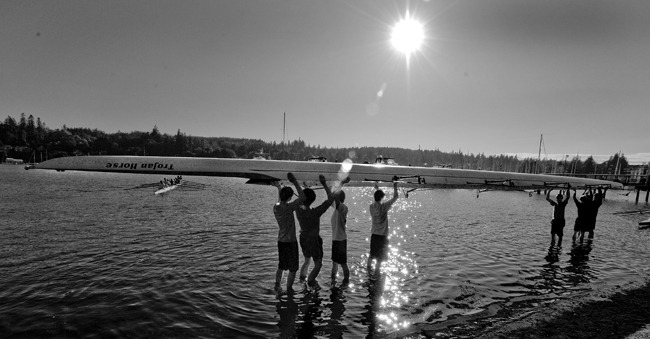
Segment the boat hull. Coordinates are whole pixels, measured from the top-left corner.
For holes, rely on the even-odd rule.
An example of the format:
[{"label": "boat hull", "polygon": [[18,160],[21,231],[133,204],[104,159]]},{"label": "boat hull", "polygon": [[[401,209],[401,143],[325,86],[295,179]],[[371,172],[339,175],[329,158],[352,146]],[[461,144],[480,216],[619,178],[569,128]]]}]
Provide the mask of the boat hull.
[{"label": "boat hull", "polygon": [[339,181],[347,177],[354,183],[374,183],[391,182],[397,177],[403,184],[416,187],[457,188],[488,187],[507,190],[543,188],[544,187],[563,187],[567,184],[577,187],[592,187],[599,186],[613,188],[623,188],[620,183],[594,179],[534,174],[443,168],[400,166],[390,166],[374,164],[334,163],[268,160],[205,158],[137,156],[86,156],[84,157],[68,157],[52,159],[41,163],[38,168],[43,169],[127,173],[237,177],[250,179],[251,183],[271,184],[286,180],[288,172],[292,172],[299,181],[310,182],[317,182],[320,174],[324,175],[328,181]]}]

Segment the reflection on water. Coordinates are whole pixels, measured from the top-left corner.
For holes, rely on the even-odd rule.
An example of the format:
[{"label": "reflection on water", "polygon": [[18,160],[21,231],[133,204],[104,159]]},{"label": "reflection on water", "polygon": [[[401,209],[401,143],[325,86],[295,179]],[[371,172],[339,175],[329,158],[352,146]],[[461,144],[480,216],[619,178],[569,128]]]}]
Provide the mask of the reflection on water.
[{"label": "reflection on water", "polygon": [[366,325],[368,329],[367,332],[367,336],[371,338],[376,335],[381,327],[380,324],[383,312],[385,312],[383,305],[383,295],[386,279],[386,275],[381,275],[377,280],[367,281],[366,285],[368,302],[365,308],[366,310],[362,315],[362,324]]},{"label": "reflection on water", "polygon": [[[331,285],[329,274],[319,275],[320,290],[310,290],[296,283],[294,294],[277,297],[273,290],[277,260],[277,227],[271,208],[278,196],[274,188],[243,184],[241,179],[187,178],[211,186],[205,191],[174,190],[170,195],[154,196],[152,191],[124,189],[160,180],[159,176],[68,172],[22,171],[0,165],[1,202],[0,253],[0,333],[9,336],[46,337],[264,337],[370,337],[416,335],[424,330],[440,331],[478,317],[488,317],[520,300],[534,301],[560,297],[569,298],[587,291],[632,284],[650,278],[648,255],[650,232],[637,230],[635,219],[616,216],[613,212],[635,208],[627,201],[607,200],[600,210],[594,243],[579,247],[548,247],[548,221],[552,211],[542,196],[511,192],[486,192],[477,199],[474,190],[440,190],[411,192],[408,199],[401,197],[389,213],[390,251],[379,279],[370,281],[366,266],[369,248],[371,188],[346,188],[348,210],[348,258],[351,275],[349,286]],[[325,258],[322,273],[331,269],[329,211],[322,219]],[[576,219],[575,206],[567,206],[566,221]]]}]

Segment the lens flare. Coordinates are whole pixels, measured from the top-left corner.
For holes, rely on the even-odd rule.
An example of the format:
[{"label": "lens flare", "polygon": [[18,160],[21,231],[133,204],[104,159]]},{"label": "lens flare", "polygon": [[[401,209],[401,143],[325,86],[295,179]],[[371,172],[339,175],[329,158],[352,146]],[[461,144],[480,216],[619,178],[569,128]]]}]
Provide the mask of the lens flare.
[{"label": "lens flare", "polygon": [[349,173],[353,166],[353,162],[352,160],[348,158],[343,161],[337,175],[338,182],[333,187],[332,191],[337,192],[341,189],[342,185],[341,183],[348,178]]}]

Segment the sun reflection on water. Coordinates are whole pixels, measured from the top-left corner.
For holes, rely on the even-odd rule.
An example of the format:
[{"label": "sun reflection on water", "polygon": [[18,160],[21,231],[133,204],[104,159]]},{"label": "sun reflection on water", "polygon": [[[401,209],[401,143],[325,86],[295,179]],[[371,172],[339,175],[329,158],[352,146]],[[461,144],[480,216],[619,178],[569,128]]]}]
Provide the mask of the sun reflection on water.
[{"label": "sun reflection on water", "polygon": [[[421,207],[421,203],[414,199],[398,199],[389,213],[389,250],[388,259],[382,263],[380,277],[373,277],[364,281],[367,289],[371,307],[366,314],[366,320],[373,323],[369,328],[369,333],[393,332],[407,329],[412,325],[412,321],[406,315],[405,309],[409,309],[417,297],[417,293],[409,288],[408,282],[417,278],[419,274],[419,267],[413,251],[409,251],[409,240],[418,237],[415,228],[410,226],[418,222],[417,217],[409,212]],[[399,221],[391,215],[400,215]],[[368,236],[365,241],[369,244],[370,240]],[[363,259],[367,261],[367,253]]]}]

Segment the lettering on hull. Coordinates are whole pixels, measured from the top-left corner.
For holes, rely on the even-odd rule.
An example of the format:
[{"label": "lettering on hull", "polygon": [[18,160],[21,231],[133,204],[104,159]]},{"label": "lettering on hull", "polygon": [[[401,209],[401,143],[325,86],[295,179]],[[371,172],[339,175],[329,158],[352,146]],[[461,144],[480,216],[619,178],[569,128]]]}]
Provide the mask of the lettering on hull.
[{"label": "lettering on hull", "polygon": [[139,163],[141,164],[135,163],[106,163],[106,169],[128,169],[135,170],[139,169],[146,170],[166,170],[171,171],[175,168],[173,163],[160,163],[156,162],[154,163]]}]

